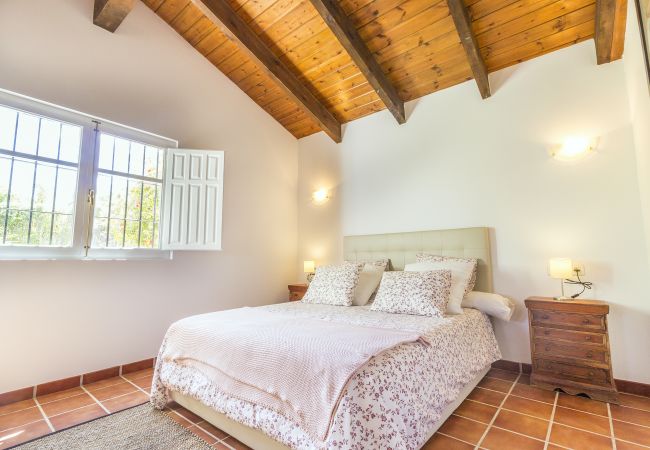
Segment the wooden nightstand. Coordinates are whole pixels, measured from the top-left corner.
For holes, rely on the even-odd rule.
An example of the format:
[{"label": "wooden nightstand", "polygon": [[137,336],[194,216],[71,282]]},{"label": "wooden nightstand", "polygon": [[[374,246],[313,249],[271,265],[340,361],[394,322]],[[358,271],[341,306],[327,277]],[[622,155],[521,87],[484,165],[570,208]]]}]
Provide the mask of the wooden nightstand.
[{"label": "wooden nightstand", "polygon": [[612,371],[607,322],[608,304],[597,300],[558,300],[542,297],[531,297],[525,300],[529,317],[532,365],[531,384],[543,388],[552,390],[560,388],[567,393],[575,395],[583,393],[594,399],[614,403],[618,403],[618,395]]},{"label": "wooden nightstand", "polygon": [[308,284],[304,283],[297,283],[288,285],[289,295],[289,301],[298,301],[302,299],[304,295],[307,290]]}]

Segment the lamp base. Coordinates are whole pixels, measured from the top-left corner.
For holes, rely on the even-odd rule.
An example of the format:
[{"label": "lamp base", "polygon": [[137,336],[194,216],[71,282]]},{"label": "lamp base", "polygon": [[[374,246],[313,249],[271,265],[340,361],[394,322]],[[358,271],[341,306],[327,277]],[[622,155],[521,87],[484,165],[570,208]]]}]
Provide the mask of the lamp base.
[{"label": "lamp base", "polygon": [[311,273],[307,273],[306,278],[308,283],[312,283],[311,282],[316,274],[313,272],[309,272]]},{"label": "lamp base", "polygon": [[573,298],[572,297],[562,296],[557,296],[552,298],[555,300],[563,300],[561,301],[573,300]]}]

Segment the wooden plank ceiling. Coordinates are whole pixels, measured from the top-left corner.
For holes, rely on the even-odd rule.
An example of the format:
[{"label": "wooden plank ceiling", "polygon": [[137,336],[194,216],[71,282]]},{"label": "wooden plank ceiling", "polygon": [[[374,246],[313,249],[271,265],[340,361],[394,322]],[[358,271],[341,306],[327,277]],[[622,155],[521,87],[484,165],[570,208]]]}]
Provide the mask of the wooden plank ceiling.
[{"label": "wooden plank ceiling", "polygon": [[[477,44],[487,72],[492,72],[594,37],[596,24],[596,1],[607,15],[613,7],[619,15],[604,22],[610,33],[612,27],[625,28],[625,16],[619,18],[623,0],[463,0],[472,25],[463,47],[454,20],[463,15],[451,17],[448,0],[337,0],[340,6],[402,100],[408,101],[474,78],[476,66],[469,65],[471,40]],[[220,0],[228,3],[275,55],[341,124],[387,108],[377,92],[309,0]],[[288,94],[266,70],[257,66],[253,59],[222,31],[198,0],[142,0],[159,16],[298,139],[322,130],[310,114]],[[623,40],[614,38],[604,42],[609,46],[603,53],[611,60],[621,58]]]}]

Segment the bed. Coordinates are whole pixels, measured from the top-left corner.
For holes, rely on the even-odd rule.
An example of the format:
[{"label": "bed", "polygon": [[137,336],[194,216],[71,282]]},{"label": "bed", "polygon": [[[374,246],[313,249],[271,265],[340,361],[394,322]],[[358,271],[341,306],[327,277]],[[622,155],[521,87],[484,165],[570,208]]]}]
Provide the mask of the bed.
[{"label": "bed", "polygon": [[[197,361],[181,364],[160,357],[157,362],[152,389],[152,403],[159,408],[173,400],[254,449],[365,449],[370,448],[419,449],[464,399],[501,355],[488,317],[477,310],[465,309],[463,314],[437,318],[371,311],[368,306],[352,307],[306,304],[295,302],[259,307],[266,312],[306,321],[315,319],[326,322],[396,330],[414,330],[424,336],[430,345],[399,345],[383,352],[361,367],[348,381],[335,410],[327,436],[321,441],[303,427],[272,409],[224,394],[209,369]],[[475,289],[492,293],[492,282],[488,228],[462,229],[344,237],[344,255],[347,260],[366,260],[383,257],[390,258],[393,270],[400,270],[421,251],[448,256],[474,257],[479,259],[479,272]],[[163,342],[161,354],[168,343]]]}]

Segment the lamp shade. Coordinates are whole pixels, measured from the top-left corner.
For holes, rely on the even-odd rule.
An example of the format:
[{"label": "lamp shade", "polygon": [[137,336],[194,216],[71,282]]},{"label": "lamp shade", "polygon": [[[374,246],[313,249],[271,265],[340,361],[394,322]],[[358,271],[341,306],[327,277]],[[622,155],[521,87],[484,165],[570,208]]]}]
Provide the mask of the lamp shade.
[{"label": "lamp shade", "polygon": [[548,267],[549,277],[556,279],[563,279],[571,277],[573,273],[573,266],[571,258],[553,258],[549,260]]},{"label": "lamp shade", "polygon": [[304,273],[314,273],[315,271],[315,262],[310,260],[308,261],[304,261],[303,265],[304,269],[303,268]]}]

